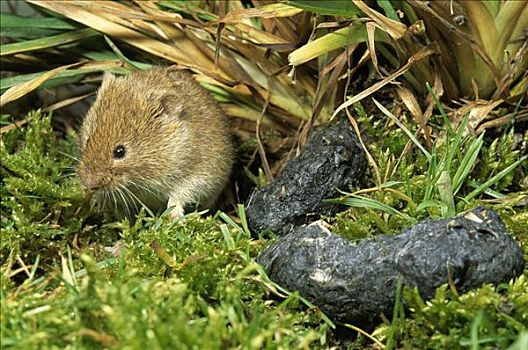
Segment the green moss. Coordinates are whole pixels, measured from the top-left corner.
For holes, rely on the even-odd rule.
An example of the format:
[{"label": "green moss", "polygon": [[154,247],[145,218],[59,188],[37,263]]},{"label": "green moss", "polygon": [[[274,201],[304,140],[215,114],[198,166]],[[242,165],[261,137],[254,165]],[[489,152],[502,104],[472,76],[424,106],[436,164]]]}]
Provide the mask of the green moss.
[{"label": "green moss", "polygon": [[[520,158],[520,151],[515,149],[515,141],[514,130],[512,127],[509,132],[505,133],[491,142],[489,146],[485,146],[481,154],[480,162],[476,172],[476,179],[481,182],[484,181],[513,163]],[[497,191],[502,191],[515,184],[515,185],[520,183],[523,170],[525,174],[528,172],[528,165],[524,164],[517,171],[507,174],[502,180],[496,184],[495,189]],[[526,131],[524,135],[524,142],[528,141],[528,131]],[[517,181],[513,180],[517,177]]]},{"label": "green moss", "polygon": [[[92,217],[82,189],[72,176],[74,143],[71,137],[62,138],[51,130],[50,116],[34,113],[28,116],[28,125],[2,135],[2,237],[1,310],[2,346],[6,348],[28,349],[41,348],[92,349],[96,348],[215,349],[234,347],[255,348],[314,348],[325,347],[328,324],[321,319],[320,314],[301,308],[301,298],[295,293],[281,302],[269,300],[271,287],[263,277],[254,258],[266,243],[253,240],[235,226],[228,226],[215,217],[203,218],[194,213],[176,222],[165,216],[158,218],[146,217],[143,212],[133,224],[126,221],[112,222],[102,225]],[[121,242],[121,255],[114,258],[104,247],[115,245],[118,238]]]},{"label": "green moss", "polygon": [[1,143],[0,158],[2,159],[0,192],[2,200],[0,205],[2,237],[0,248],[0,259],[5,262],[9,255],[13,258],[19,255],[22,259],[32,261],[38,253],[44,258],[48,258],[64,248],[68,238],[78,234],[83,236],[82,222],[88,215],[88,207],[81,188],[73,175],[74,156],[72,156],[75,145],[72,137],[60,138],[52,130],[49,116],[36,112],[28,115],[28,125],[20,129],[14,129],[2,136]]},{"label": "green moss", "polygon": [[420,298],[417,292],[406,291],[406,299],[411,310],[410,318],[406,320],[406,334],[401,340],[402,348],[407,349],[465,349],[475,345],[480,349],[505,349],[515,341],[522,333],[527,331],[528,317],[528,280],[526,274],[507,284],[496,287],[487,285],[458,296],[448,291],[447,285],[438,289],[435,298],[425,303]]},{"label": "green moss", "polygon": [[[195,213],[175,222],[164,216],[153,218],[142,213],[134,223],[123,221],[101,223],[101,218],[93,216],[81,187],[73,175],[75,143],[72,137],[54,134],[48,114],[31,113],[26,126],[2,134],[1,151],[1,266],[0,280],[2,348],[26,349],[47,348],[68,349],[129,348],[178,349],[261,348],[267,349],[326,348],[333,346],[354,349],[372,347],[365,336],[345,343],[332,336],[329,326],[317,309],[308,308],[296,292],[284,298],[273,298],[278,289],[265,278],[254,259],[269,242],[253,239],[231,222],[225,223],[218,217],[203,218]],[[504,348],[521,339],[521,334],[526,333],[528,309],[525,291],[528,287],[526,276],[499,287],[485,286],[457,297],[443,286],[432,301],[423,302],[416,293],[405,292],[411,309],[398,324],[395,347],[413,349],[467,348],[476,344],[483,348]],[[333,231],[355,241],[382,233],[395,234],[417,221],[416,202],[424,194],[423,158],[417,153],[401,158],[402,171],[395,175],[399,182],[391,187],[394,191],[372,191],[367,194],[371,198],[397,209],[408,216],[389,215],[370,208],[353,208],[328,219]],[[527,210],[504,203],[495,206],[528,256]],[[391,153],[382,144],[374,153],[385,170],[391,161]],[[386,342],[390,325],[381,324],[373,334]],[[118,258],[109,254],[105,248],[116,245],[119,240],[122,247]]]}]

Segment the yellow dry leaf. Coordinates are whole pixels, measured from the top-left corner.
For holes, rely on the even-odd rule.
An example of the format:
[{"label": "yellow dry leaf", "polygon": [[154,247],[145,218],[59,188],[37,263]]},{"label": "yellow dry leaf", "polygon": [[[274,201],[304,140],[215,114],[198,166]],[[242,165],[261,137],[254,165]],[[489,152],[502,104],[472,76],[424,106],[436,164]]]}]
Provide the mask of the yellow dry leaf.
[{"label": "yellow dry leaf", "polygon": [[389,34],[392,38],[397,39],[401,39],[407,31],[407,27],[403,24],[389,18],[374,10],[373,10],[362,1],[360,0],[352,0],[355,5],[369,17],[378,24],[380,28]]},{"label": "yellow dry leaf", "polygon": [[266,18],[288,17],[293,16],[302,12],[304,10],[292,6],[281,3],[275,3],[256,8],[252,8],[232,11],[230,12],[220,20],[220,22],[229,23],[234,23],[239,22],[246,19],[255,17]]},{"label": "yellow dry leaf", "polygon": [[45,73],[31,80],[21,84],[12,87],[8,89],[5,93],[0,96],[0,106],[3,106],[8,103],[18,99],[23,96],[36,89],[40,86],[45,82],[58,74],[63,71],[71,67],[82,64],[79,62],[67,65],[56,68]]}]

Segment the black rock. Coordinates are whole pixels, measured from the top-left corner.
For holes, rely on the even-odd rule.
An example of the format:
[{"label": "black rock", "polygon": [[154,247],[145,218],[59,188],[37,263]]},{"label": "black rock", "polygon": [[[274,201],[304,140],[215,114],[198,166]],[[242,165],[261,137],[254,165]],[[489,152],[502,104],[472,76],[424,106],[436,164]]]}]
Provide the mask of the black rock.
[{"label": "black rock", "polygon": [[390,318],[394,303],[397,280],[401,278],[404,285],[418,287],[422,298],[433,298],[436,288],[448,282],[448,274],[459,291],[463,292],[486,283],[496,284],[507,281],[521,274],[524,267],[523,253],[517,243],[509,236],[503,223],[496,213],[486,208],[478,208],[459,216],[436,221],[430,220],[423,221],[397,235],[382,235],[361,241],[356,245],[332,233],[318,222],[311,225],[297,228],[264,251],[258,258],[258,262],[264,266],[272,280],[290,290],[296,290],[332,318],[368,327],[373,325],[381,312]]},{"label": "black rock", "polygon": [[272,183],[254,193],[246,205],[246,212],[250,229],[255,234],[268,230],[283,235],[291,231],[293,227],[302,225],[317,220],[323,215],[330,216],[345,209],[342,205],[323,201],[326,199],[335,198],[340,195],[338,190],[347,190],[358,183],[358,179],[364,172],[366,164],[365,158],[358,139],[347,119],[342,119],[314,132],[307,142],[299,157],[292,159],[278,175]]}]

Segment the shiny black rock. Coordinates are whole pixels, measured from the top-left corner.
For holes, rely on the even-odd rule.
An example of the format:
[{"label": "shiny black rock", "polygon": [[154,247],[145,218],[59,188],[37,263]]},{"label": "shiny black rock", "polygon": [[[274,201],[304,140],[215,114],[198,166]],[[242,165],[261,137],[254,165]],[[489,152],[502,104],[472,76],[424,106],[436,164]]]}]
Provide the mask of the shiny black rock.
[{"label": "shiny black rock", "polygon": [[319,219],[322,215],[331,216],[344,209],[343,205],[327,202],[324,200],[339,197],[339,190],[348,190],[353,186],[357,185],[359,178],[363,175],[366,165],[365,157],[357,137],[347,119],[343,118],[328,125],[314,132],[308,140],[299,157],[291,160],[278,175],[274,181],[267,186],[256,191],[249,200],[246,206],[246,213],[251,231],[255,234],[268,231],[283,235],[291,231],[293,227],[309,223]]},{"label": "shiny black rock", "polygon": [[525,264],[520,247],[509,235],[499,216],[490,209],[478,208],[462,215],[447,219],[423,221],[397,235],[382,235],[354,244],[332,233],[318,222],[297,228],[264,251],[258,258],[258,262],[264,266],[272,280],[292,291],[298,291],[332,318],[368,327],[377,322],[379,313],[383,313],[390,319],[395,298],[395,290],[399,277],[406,286],[417,286],[422,297],[427,299],[433,297],[437,287],[448,282],[448,274],[459,292],[463,292],[486,283],[496,284],[507,281],[521,274]]}]

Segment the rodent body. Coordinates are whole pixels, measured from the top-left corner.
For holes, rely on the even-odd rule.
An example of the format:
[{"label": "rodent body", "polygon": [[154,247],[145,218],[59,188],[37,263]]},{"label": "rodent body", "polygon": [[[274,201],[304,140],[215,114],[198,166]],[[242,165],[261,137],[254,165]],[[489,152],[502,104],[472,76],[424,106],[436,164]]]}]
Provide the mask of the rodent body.
[{"label": "rodent body", "polygon": [[165,68],[157,68],[146,71],[136,72],[120,77],[106,74],[93,105],[88,112],[79,132],[81,156],[78,173],[85,186],[99,194],[99,199],[130,215],[133,206],[137,209],[139,204],[143,204],[158,211],[166,204],[172,208],[171,214],[174,218],[182,216],[186,207],[198,204],[205,209],[213,205],[228,181],[233,159],[233,148],[227,118],[208,92],[202,89],[187,72]]}]

